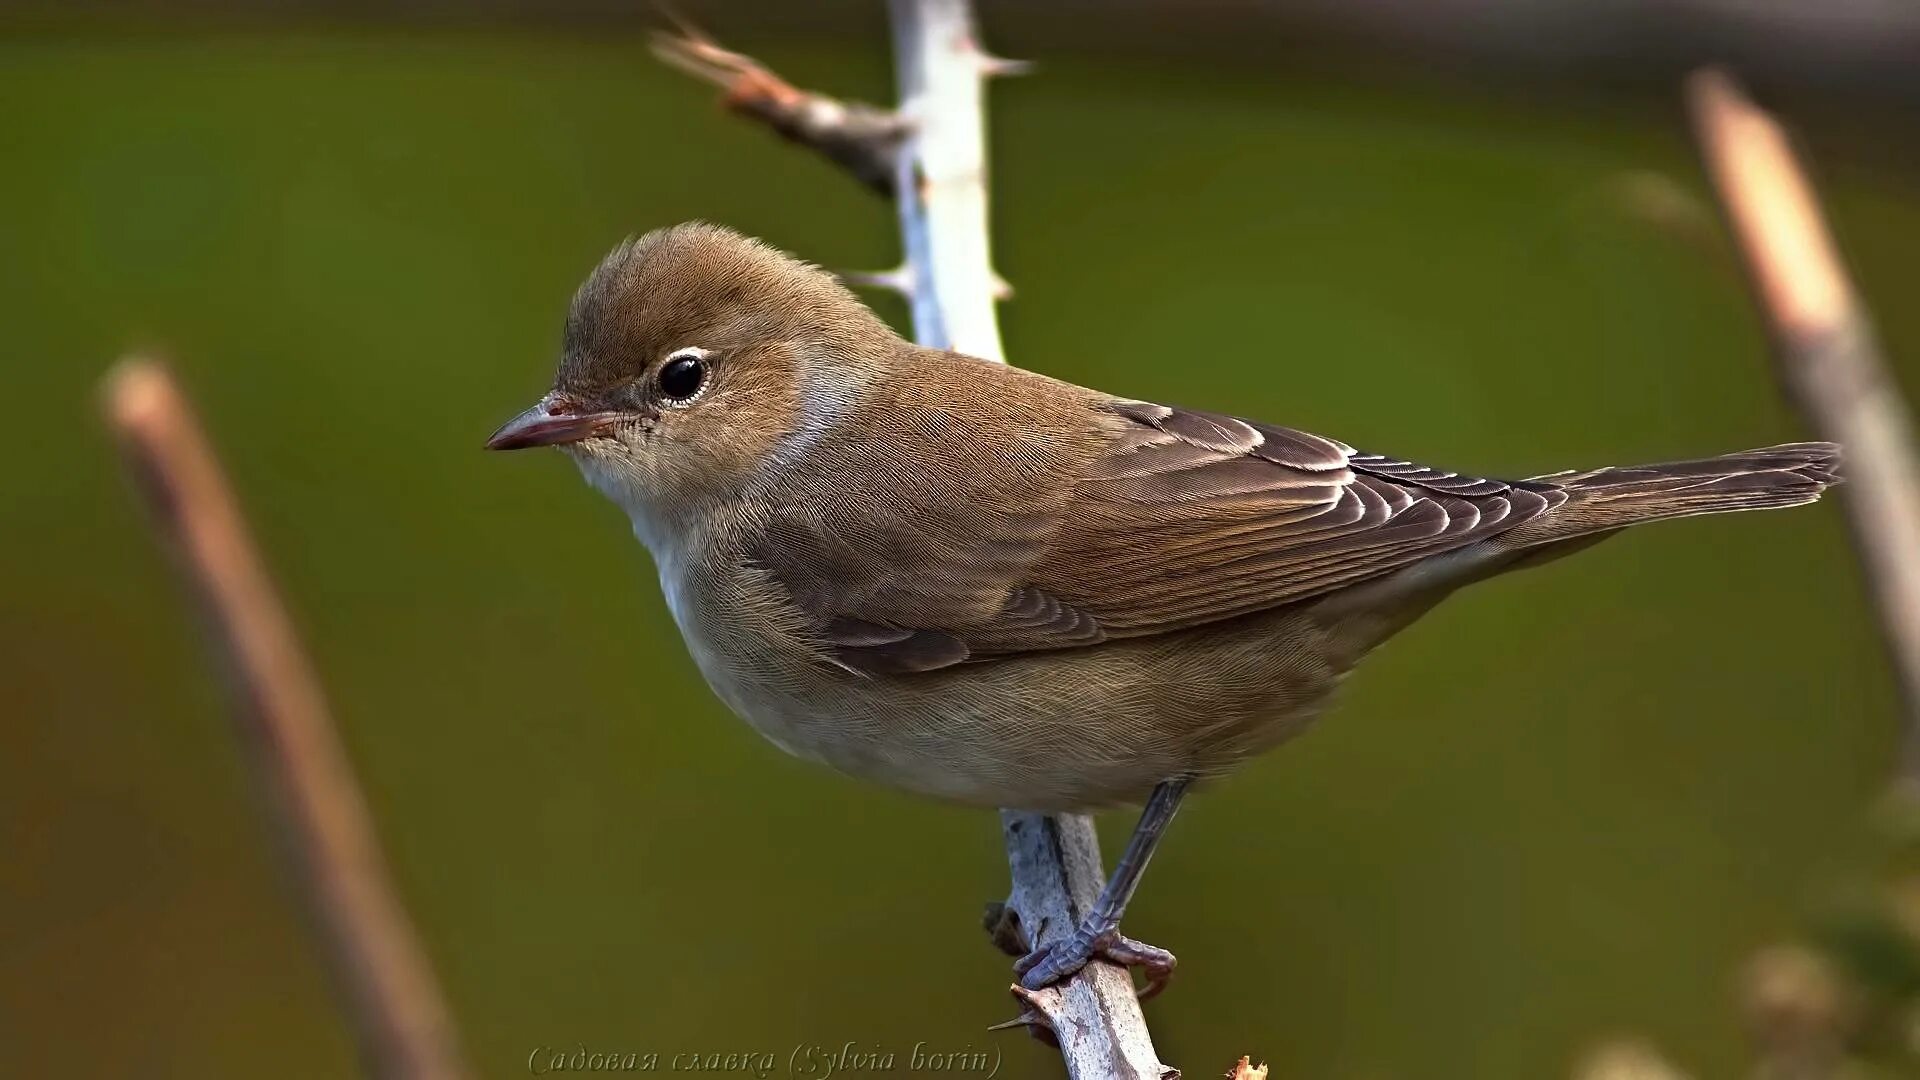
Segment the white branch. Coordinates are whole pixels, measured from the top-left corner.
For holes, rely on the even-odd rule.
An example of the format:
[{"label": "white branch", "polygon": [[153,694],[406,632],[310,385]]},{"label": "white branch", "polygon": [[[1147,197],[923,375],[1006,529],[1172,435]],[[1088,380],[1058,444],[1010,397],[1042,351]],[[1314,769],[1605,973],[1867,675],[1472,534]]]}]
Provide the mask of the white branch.
[{"label": "white branch", "polygon": [[968,0],[890,0],[901,114],[911,131],[897,162],[896,198],[912,285],[909,290],[916,336],[921,343],[1004,363],[994,304],[997,279],[991,268],[984,135],[984,81],[994,63],[977,45]]},{"label": "white branch", "polygon": [[[991,267],[986,179],[984,81],[1001,66],[978,46],[968,0],[890,0],[901,112],[912,127],[898,160],[895,189],[906,253],[916,338],[923,344],[1004,362],[993,301],[1003,287]],[[1021,994],[1035,1023],[1045,1023],[1059,1043],[1070,1076],[1078,1080],[1159,1080],[1179,1074],[1158,1060],[1128,970],[1096,960],[1059,987]],[[1083,815],[1048,816],[1011,810],[1001,813],[1013,883],[1008,903],[1030,948],[1065,939],[1091,906],[1104,878],[1094,823]]]}]

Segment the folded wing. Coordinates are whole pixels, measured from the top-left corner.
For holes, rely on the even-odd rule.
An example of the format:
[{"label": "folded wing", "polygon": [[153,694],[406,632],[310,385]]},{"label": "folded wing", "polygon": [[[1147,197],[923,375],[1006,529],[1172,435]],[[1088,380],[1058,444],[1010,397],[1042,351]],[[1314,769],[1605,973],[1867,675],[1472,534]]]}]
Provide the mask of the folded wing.
[{"label": "folded wing", "polygon": [[[1112,441],[1061,485],[1045,487],[1017,530],[990,527],[980,559],[954,550],[917,598],[911,581],[891,581],[885,604],[866,604],[816,585],[830,576],[814,572],[802,599],[841,664],[862,672],[925,671],[971,661],[1178,630],[1241,616],[1310,598],[1515,527],[1565,501],[1555,484],[1479,479],[1365,452],[1310,433],[1216,414],[1122,400],[1110,406],[1118,421]],[[957,580],[970,600],[963,611],[950,601]]]}]

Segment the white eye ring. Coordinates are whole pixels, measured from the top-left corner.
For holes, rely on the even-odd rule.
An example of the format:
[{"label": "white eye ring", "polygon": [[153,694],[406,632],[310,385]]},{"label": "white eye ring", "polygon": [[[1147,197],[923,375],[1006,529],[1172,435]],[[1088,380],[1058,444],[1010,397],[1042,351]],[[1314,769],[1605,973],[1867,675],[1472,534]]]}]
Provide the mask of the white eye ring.
[{"label": "white eye ring", "polygon": [[[710,366],[706,362],[712,354],[707,350],[697,347],[684,347],[671,352],[662,362],[654,379],[661,392],[663,402],[667,407],[682,408],[691,405],[703,396],[711,380]],[[690,377],[696,381],[691,389],[673,384],[685,382]]]}]

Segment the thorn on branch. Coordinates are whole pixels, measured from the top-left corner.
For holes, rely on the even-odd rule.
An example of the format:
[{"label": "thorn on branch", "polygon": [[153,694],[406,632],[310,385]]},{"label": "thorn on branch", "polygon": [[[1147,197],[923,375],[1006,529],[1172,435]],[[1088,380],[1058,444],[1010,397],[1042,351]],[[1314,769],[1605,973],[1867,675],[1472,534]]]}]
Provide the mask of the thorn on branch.
[{"label": "thorn on branch", "polygon": [[1034,62],[1000,57],[981,52],[976,59],[982,76],[991,78],[1014,77],[1029,74],[1034,68]]},{"label": "thorn on branch", "polygon": [[1058,987],[1050,987],[1037,991],[1028,990],[1015,982],[1009,988],[1012,994],[1022,1002],[1022,1011],[1020,1016],[993,1026],[988,1030],[1004,1030],[1023,1025],[1031,1037],[1056,1049],[1060,1048],[1059,1023],[1062,995]]},{"label": "thorn on branch", "polygon": [[1048,1017],[1036,1010],[1028,1007],[1017,1017],[988,1026],[987,1031],[995,1032],[1025,1027],[1031,1031],[1051,1031],[1051,1022]]},{"label": "thorn on branch", "polygon": [[886,271],[840,271],[835,274],[842,282],[852,287],[862,287],[886,289],[910,298],[914,291],[912,271],[910,267],[903,265]]},{"label": "thorn on branch", "polygon": [[662,62],[723,89],[722,105],[729,110],[754,119],[786,139],[815,151],[844,168],[874,192],[890,198],[894,191],[896,154],[910,125],[895,112],[860,102],[848,102],[795,87],[750,56],[726,49],[689,27],[654,35],[652,51]]}]

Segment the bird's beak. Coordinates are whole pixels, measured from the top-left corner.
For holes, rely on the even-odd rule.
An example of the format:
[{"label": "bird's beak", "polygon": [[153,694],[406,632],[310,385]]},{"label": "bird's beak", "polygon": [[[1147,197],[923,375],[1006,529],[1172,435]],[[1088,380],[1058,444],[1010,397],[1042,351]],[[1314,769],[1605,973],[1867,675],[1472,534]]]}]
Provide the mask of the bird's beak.
[{"label": "bird's beak", "polygon": [[492,434],[484,446],[489,450],[509,450],[574,443],[598,434],[622,420],[623,414],[611,412],[579,412],[553,394],[549,394],[533,407],[514,417]]}]

